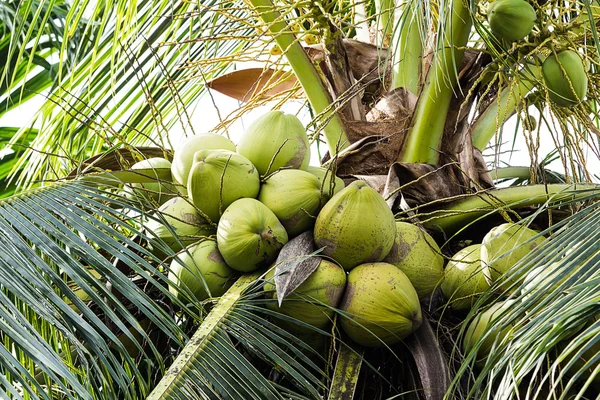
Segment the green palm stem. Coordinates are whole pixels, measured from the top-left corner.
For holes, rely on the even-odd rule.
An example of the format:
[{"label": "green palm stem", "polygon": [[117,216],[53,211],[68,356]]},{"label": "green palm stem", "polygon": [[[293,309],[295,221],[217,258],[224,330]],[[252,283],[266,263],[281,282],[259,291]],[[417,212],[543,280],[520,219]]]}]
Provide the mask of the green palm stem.
[{"label": "green palm stem", "polygon": [[417,1],[412,1],[404,7],[402,13],[398,12],[396,13],[394,33],[392,40],[392,44],[396,47],[393,53],[392,64],[392,78],[390,90],[402,87],[408,89],[413,95],[418,95],[419,85],[421,75],[422,55],[422,43],[420,31],[420,3]]},{"label": "green palm stem", "polygon": [[501,168],[497,168],[489,171],[490,176],[493,180],[514,179],[512,178],[525,179],[529,179],[531,176],[531,171],[529,167],[505,167]]},{"label": "green palm stem", "polygon": [[446,119],[453,93],[457,83],[458,70],[469,36],[472,24],[470,10],[465,5],[463,0],[449,0],[451,6],[447,9],[443,34],[438,39],[438,46],[433,64],[427,74],[425,83],[417,104],[411,128],[406,139],[406,143],[399,157],[400,162],[437,164]]},{"label": "green palm stem", "polygon": [[382,47],[386,46],[390,37],[392,33],[393,26],[394,10],[395,5],[393,0],[376,0],[375,4],[377,16],[377,43]]},{"label": "green palm stem", "polygon": [[442,229],[447,235],[457,232],[475,220],[504,210],[548,203],[551,204],[560,202],[596,198],[600,197],[600,185],[590,184],[579,184],[575,185],[563,184],[551,184],[549,185],[530,185],[491,190],[473,195],[461,200],[457,201],[445,208],[431,213],[428,220],[423,222],[426,227]]},{"label": "green palm stem", "polygon": [[535,85],[539,80],[541,72],[541,67],[532,64],[527,72],[525,77],[521,78],[518,82],[503,89],[496,101],[485,110],[473,125],[472,130],[472,142],[474,147],[480,150],[485,149],[496,134],[498,130],[503,124],[514,112],[526,95]]},{"label": "green palm stem", "polygon": [[346,135],[344,126],[340,117],[331,106],[332,100],[318,73],[297,39],[270,0],[248,0],[264,23],[268,25],[270,31],[279,47],[284,51],[285,56],[295,75],[302,87],[316,115],[323,113],[324,120],[328,121],[323,129],[330,154],[333,157],[340,151],[348,147],[350,143]]}]

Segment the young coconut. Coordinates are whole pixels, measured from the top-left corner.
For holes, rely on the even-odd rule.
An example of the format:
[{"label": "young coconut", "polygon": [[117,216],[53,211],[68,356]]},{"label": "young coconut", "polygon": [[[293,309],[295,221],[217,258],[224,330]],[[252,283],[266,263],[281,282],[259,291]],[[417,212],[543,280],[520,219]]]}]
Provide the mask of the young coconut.
[{"label": "young coconut", "polygon": [[524,0],[496,0],[489,3],[487,17],[491,30],[496,36],[509,42],[516,41],[522,39],[530,34],[537,18],[536,11],[529,3]]},{"label": "young coconut", "polygon": [[222,135],[205,133],[189,137],[181,142],[181,143],[175,150],[171,168],[173,181],[183,186],[179,187],[184,192],[186,191],[189,172],[193,163],[195,153],[200,150],[214,150],[221,149],[236,152],[235,144]]},{"label": "young coconut", "polygon": [[[214,240],[204,240],[197,244],[178,254],[171,262],[168,276],[169,280],[180,286],[186,287],[197,299],[201,301],[211,297],[220,297],[226,292],[233,282],[231,278],[235,271],[227,265],[221,255]],[[177,287],[171,285],[168,290],[180,299],[185,300],[186,291],[179,291]]]},{"label": "young coconut", "polygon": [[317,177],[320,185],[321,195],[322,201],[322,205],[326,204],[328,200],[340,191],[345,188],[345,184],[342,179],[334,175],[329,169],[321,167],[312,166],[308,166],[307,171]]},{"label": "young coconut", "polygon": [[455,254],[447,264],[444,273],[444,278],[441,284],[441,289],[445,298],[448,299],[453,310],[458,311],[466,311],[470,309],[478,296],[490,287],[484,276],[480,256],[481,244],[476,244],[464,248]]},{"label": "young coconut", "polygon": [[269,111],[251,124],[241,137],[237,147],[237,152],[250,160],[255,166],[262,177],[285,167],[306,170],[310,159],[310,148],[305,128],[296,116],[278,111]]},{"label": "young coconut", "polygon": [[[481,260],[483,268],[483,272],[490,285],[495,282],[506,273],[532,250],[544,241],[544,237],[539,235],[537,231],[518,224],[505,223],[493,228],[487,233],[482,242],[481,251]],[[517,283],[521,283],[526,272],[522,272],[510,279],[504,278],[503,289],[513,291]]]},{"label": "young coconut", "polygon": [[402,271],[393,265],[386,263],[370,263],[360,265],[350,271],[346,290],[339,308],[347,313],[341,321],[342,328],[356,343],[366,346],[373,347],[395,344],[412,333],[421,325],[422,317],[418,296],[409,279]]},{"label": "young coconut", "polygon": [[465,333],[463,340],[463,349],[466,355],[470,353],[481,340],[481,343],[477,350],[476,357],[476,365],[481,368],[485,363],[494,345],[498,345],[510,332],[511,326],[503,327],[496,322],[512,307],[516,300],[505,300],[507,301],[498,302],[492,305],[484,311],[477,314],[470,323]]},{"label": "young coconut", "polygon": [[349,270],[362,263],[382,261],[388,254],[393,246],[396,233],[396,224],[392,212],[380,194],[363,181],[358,180],[353,182],[347,187],[335,195],[322,209],[316,219],[314,231],[314,239],[318,248],[324,247],[323,254],[331,257],[339,263],[344,269]]},{"label": "young coconut", "polygon": [[258,173],[250,161],[237,153],[225,150],[204,150],[194,153],[194,163],[190,171],[187,184],[188,193],[193,203],[200,211],[214,222],[218,221],[225,209],[236,200],[247,197],[254,198],[259,194],[260,182]]},{"label": "young coconut", "polygon": [[[333,308],[337,307],[344,291],[346,284],[346,272],[336,264],[323,259],[315,271],[299,286],[283,300],[281,307],[275,302],[269,304],[269,308],[308,324],[320,329],[325,328],[330,322],[334,312]],[[275,268],[272,268],[266,276],[267,283],[265,284],[264,289],[269,299],[277,299],[276,287],[273,279]],[[304,333],[308,330],[296,324],[286,322],[284,325],[291,331]]]},{"label": "young coconut", "polygon": [[542,66],[542,72],[545,84],[548,90],[548,94],[552,102],[561,107],[569,107],[580,103],[584,98],[587,92],[588,84],[588,79],[583,61],[578,53],[570,50],[560,52],[556,57],[553,53],[545,60]]},{"label": "young coconut", "polygon": [[243,198],[234,202],[226,209],[218,223],[217,234],[218,247],[227,264],[236,271],[249,272],[269,266],[276,258],[279,251],[288,240],[288,236],[286,231],[272,211],[258,200],[247,198]]},{"label": "young coconut", "polygon": [[[196,241],[201,237],[215,234],[215,228],[206,221],[198,212],[195,207],[186,200],[180,197],[175,197],[162,205],[157,212],[164,218],[165,224],[158,217],[157,220],[149,219],[145,225],[145,229],[150,239],[150,245],[157,251],[159,256],[163,256],[166,254],[158,250],[161,246],[159,244],[160,239],[175,252]],[[178,237],[174,237],[172,230]]]},{"label": "young coconut", "polygon": [[[142,198],[150,198],[159,205],[163,204],[177,193],[175,186],[169,182],[161,181],[155,171],[145,172],[145,175],[155,178],[156,182],[148,183],[133,183],[128,187],[126,187],[126,196],[131,199]],[[130,169],[134,170],[171,169],[171,162],[166,159],[158,157],[143,160],[134,164]]]},{"label": "young coconut", "polygon": [[257,199],[264,204],[274,213],[285,228],[290,238],[294,237],[312,228],[321,205],[321,198],[320,185],[318,179],[313,175],[303,170],[288,169],[290,170],[280,170],[269,177],[262,185]]},{"label": "young coconut", "polygon": [[444,275],[444,259],[437,244],[429,234],[420,229],[415,225],[404,222],[396,222],[396,234],[393,246],[389,253],[383,261],[394,265],[401,269],[407,276],[413,285],[420,299],[424,299],[431,295],[436,288],[441,282]]}]

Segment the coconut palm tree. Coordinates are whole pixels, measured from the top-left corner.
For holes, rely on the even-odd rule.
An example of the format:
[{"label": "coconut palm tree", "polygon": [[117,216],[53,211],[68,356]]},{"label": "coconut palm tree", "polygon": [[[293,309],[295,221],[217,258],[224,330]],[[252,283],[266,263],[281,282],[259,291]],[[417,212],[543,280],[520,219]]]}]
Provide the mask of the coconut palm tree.
[{"label": "coconut palm tree", "polygon": [[[10,169],[21,192],[0,202],[1,370],[0,391],[5,398],[344,398],[450,397],[467,398],[559,398],[595,396],[599,371],[598,274],[598,187],[590,159],[600,159],[597,123],[597,4],[588,2],[531,2],[536,17],[533,29],[513,41],[487,21],[487,3],[458,1],[276,2],[270,0],[188,2],[164,1],[89,3],[74,1],[50,21],[61,21],[62,52],[71,42],[77,56],[69,65],[61,56],[47,101],[40,110],[38,126],[5,131],[11,146],[26,138],[30,146],[2,168]],[[543,281],[544,291],[505,290],[499,282],[484,294],[466,316],[453,315],[436,296],[423,304],[427,323],[401,345],[372,350],[355,345],[335,327],[304,339],[280,327],[277,320],[294,321],[268,308],[262,290],[264,273],[241,275],[223,297],[199,301],[166,274],[175,253],[160,243],[165,259],[143,245],[151,240],[141,221],[162,219],[148,200],[121,196],[121,184],[148,182],[147,173],[128,170],[134,162],[144,157],[171,156],[169,130],[178,125],[189,135],[196,133],[189,119],[189,105],[210,89],[236,97],[242,106],[214,129],[222,132],[246,111],[268,103],[277,107],[295,98],[305,102],[314,117],[308,126],[313,143],[327,146],[321,162],[345,179],[365,179],[387,199],[398,220],[408,220],[432,232],[448,258],[469,241],[479,241],[491,227],[507,220],[534,226],[548,239],[517,264],[506,279],[552,263],[559,272]],[[514,302],[467,353],[460,345],[469,325],[490,303],[504,297]],[[567,75],[567,99],[552,84],[561,74],[550,75],[542,65],[568,48],[577,52],[584,75],[572,76],[559,64],[558,71]],[[532,164],[525,168],[500,168],[500,154],[519,134],[525,136]],[[550,172],[537,150],[541,140],[553,139],[563,172]],[[17,23],[11,37],[24,37],[19,50],[48,36],[42,28]],[[56,10],[56,3],[41,1],[16,14],[38,17]],[[476,353],[492,337],[492,352],[482,364]],[[512,115],[519,120],[514,136],[503,131]],[[589,82],[585,102],[575,86],[585,79]],[[170,180],[170,170],[157,170],[159,179]],[[513,186],[495,188],[503,179]],[[72,39],[78,27],[82,38]]]}]

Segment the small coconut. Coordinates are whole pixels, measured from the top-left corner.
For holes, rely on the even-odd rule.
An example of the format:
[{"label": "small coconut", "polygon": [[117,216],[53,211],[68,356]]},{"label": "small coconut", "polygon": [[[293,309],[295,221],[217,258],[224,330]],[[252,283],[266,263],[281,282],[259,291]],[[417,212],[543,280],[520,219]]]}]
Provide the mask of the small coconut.
[{"label": "small coconut", "polygon": [[340,177],[334,176],[330,169],[325,168],[321,167],[312,166],[308,166],[307,171],[317,177],[319,181],[322,201],[322,205],[326,204],[328,200],[340,191],[345,188],[345,183]]},{"label": "small coconut", "polygon": [[[174,185],[170,182],[161,181],[158,177],[156,173],[150,172],[146,172],[145,174],[156,178],[157,183],[133,183],[128,187],[126,187],[126,194],[129,199],[144,198],[150,198],[159,205],[163,204],[169,199],[176,195],[177,191]],[[163,158],[156,157],[143,160],[134,164],[131,168],[133,170],[171,169],[171,162]]]},{"label": "small coconut", "polygon": [[[544,236],[539,236],[539,232],[518,224],[504,223],[490,230],[483,239],[481,249],[481,259],[483,268],[483,272],[490,285],[496,281],[505,274],[517,263],[532,250],[544,241]],[[526,272],[522,272],[508,281],[506,278],[502,287],[506,290],[514,290],[515,283],[521,283]]]},{"label": "small coconut", "polygon": [[[463,349],[466,355],[473,350],[478,342],[483,339],[477,351],[476,358],[476,364],[479,368],[483,366],[494,345],[498,345],[510,332],[511,326],[503,327],[499,326],[497,322],[514,304],[516,300],[507,300],[495,303],[484,311],[477,314],[470,323],[465,333],[463,340]],[[484,335],[487,335],[484,340]]]},{"label": "small coconut", "polygon": [[343,330],[357,343],[365,346],[374,347],[393,344],[408,336],[418,328],[422,321],[422,316],[418,296],[409,279],[402,271],[393,265],[386,263],[369,263],[358,266],[349,272],[347,287],[340,306],[341,310],[345,311],[341,323]]},{"label": "small coconut", "polygon": [[217,234],[217,241],[219,250],[228,265],[233,269],[244,272],[248,272],[269,266],[276,258],[279,251],[288,240],[288,236],[286,231],[272,211],[256,199],[244,198],[234,202],[226,209],[218,223]]},{"label": "small coconut", "polygon": [[[91,300],[91,296],[82,288],[78,286],[75,282],[71,280],[67,283],[69,287],[77,297],[85,303],[89,302]],[[93,268],[89,267],[86,267],[87,271],[96,279],[101,279],[102,275],[97,271]],[[65,295],[64,299],[70,308],[77,312],[80,312],[79,308],[74,304]]]},{"label": "small coconut", "polygon": [[189,137],[182,141],[175,150],[171,168],[173,181],[180,184],[179,188],[184,192],[186,191],[189,172],[193,163],[195,153],[200,150],[215,150],[220,149],[232,151],[236,152],[236,147],[234,143],[222,135],[205,133]]},{"label": "small coconut", "polygon": [[310,148],[305,128],[296,116],[278,111],[269,111],[251,124],[241,137],[237,147],[238,153],[249,159],[256,167],[261,177],[285,167],[306,170],[310,157]]},{"label": "small coconut", "polygon": [[396,222],[396,234],[394,243],[388,255],[383,261],[394,265],[401,269],[408,277],[416,290],[419,298],[424,299],[431,295],[435,289],[441,282],[444,274],[444,259],[438,246],[430,235],[415,225],[404,222]]},{"label": "small coconut", "polygon": [[[281,307],[275,302],[268,306],[274,310],[320,329],[325,328],[331,320],[334,312],[333,308],[337,307],[344,291],[346,284],[346,272],[336,264],[323,259],[315,271],[299,286],[283,300]],[[277,299],[276,287],[273,278],[275,268],[272,268],[266,276],[267,282],[263,288],[267,293],[268,298]],[[297,332],[304,332],[308,329],[291,323],[284,325]]]},{"label": "small coconut", "polygon": [[[171,263],[168,276],[169,280],[180,286],[186,287],[197,299],[201,301],[211,297],[221,297],[231,285],[234,272],[225,262],[220,253],[214,240],[205,240],[188,248],[177,255]],[[176,286],[170,286],[168,290],[180,299],[185,299],[185,291],[180,292]]]},{"label": "small coconut", "polygon": [[[215,234],[215,228],[204,219],[200,215],[194,205],[184,198],[179,197],[175,197],[162,205],[157,212],[163,218],[165,223],[156,215],[157,220],[149,219],[145,225],[145,229],[151,241],[150,245],[154,248],[159,248],[158,243],[158,239],[162,240],[166,244],[175,252],[203,237]],[[173,235],[172,230],[177,236],[177,238]]]},{"label": "small coconut", "polygon": [[317,247],[323,247],[323,254],[331,257],[347,270],[349,270],[362,263],[382,261],[388,254],[393,246],[396,233],[396,224],[392,212],[380,194],[363,181],[355,181],[334,196],[320,211],[315,223],[314,236]]},{"label": "small coconut", "polygon": [[481,244],[476,244],[464,248],[455,254],[447,264],[444,273],[444,278],[441,284],[441,289],[443,294],[446,299],[450,300],[450,304],[453,310],[458,311],[465,311],[470,309],[480,294],[486,291],[489,285],[483,273],[480,256]]},{"label": "small coconut", "polygon": [[318,179],[313,175],[305,171],[299,170],[292,169],[288,170],[280,170],[269,177],[262,185],[257,199],[264,204],[272,211],[273,211],[285,228],[290,238],[294,237],[312,228],[321,205],[321,198],[320,185]]},{"label": "small coconut", "polygon": [[236,200],[247,197],[254,198],[258,195],[260,188],[260,182],[258,173],[250,161],[237,153],[225,150],[207,150],[196,152],[193,165],[189,174],[187,186],[190,199],[203,215],[209,218],[214,222],[218,222],[219,218],[227,207]]}]

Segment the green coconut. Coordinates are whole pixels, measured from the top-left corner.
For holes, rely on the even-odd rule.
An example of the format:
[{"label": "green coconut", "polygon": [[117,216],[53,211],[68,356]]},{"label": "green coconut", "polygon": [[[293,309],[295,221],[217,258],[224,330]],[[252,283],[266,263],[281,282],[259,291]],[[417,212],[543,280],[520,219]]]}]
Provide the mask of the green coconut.
[{"label": "green coconut", "polygon": [[236,152],[236,147],[234,143],[222,135],[205,133],[189,137],[182,141],[175,150],[171,168],[173,181],[180,184],[182,189],[187,188],[188,176],[193,163],[195,153],[200,150],[215,150],[220,149],[232,151]]},{"label": "green coconut", "polygon": [[[155,202],[161,205],[174,196],[177,192],[175,186],[170,182],[161,181],[155,172],[149,171],[144,174],[156,178],[156,182],[148,183],[133,183],[125,189],[127,197],[132,199],[139,198],[150,198]],[[171,162],[163,158],[156,157],[143,160],[134,164],[131,168],[133,170],[171,169]]]},{"label": "green coconut", "polygon": [[342,179],[332,174],[331,170],[321,167],[312,166],[308,166],[306,171],[317,177],[319,181],[321,193],[322,205],[324,205],[332,197],[344,188],[345,188],[345,184]]},{"label": "green coconut", "polygon": [[237,199],[244,198],[254,198],[258,195],[260,188],[260,182],[258,173],[250,161],[237,153],[225,150],[209,150],[196,152],[193,165],[189,174],[187,186],[189,196],[196,207],[201,211],[201,215],[210,218],[213,222],[217,222],[226,208]]},{"label": "green coconut", "polygon": [[[71,280],[67,283],[68,287],[72,290],[77,297],[85,303],[89,302],[91,300],[91,296],[82,288],[78,286],[75,282]],[[89,267],[85,267],[88,271],[93,277],[97,279],[101,279],[102,275],[97,271],[93,268]],[[77,312],[80,312],[79,308],[74,304],[65,295],[64,299],[70,308]]]},{"label": "green coconut", "polygon": [[296,116],[278,111],[269,111],[251,124],[241,137],[237,147],[237,152],[250,160],[256,167],[260,175],[264,176],[285,167],[306,170],[310,159],[310,148],[305,128]]},{"label": "green coconut", "polygon": [[321,206],[321,199],[320,184],[317,178],[306,171],[291,169],[289,170],[280,170],[269,177],[262,185],[257,199],[264,204],[274,213],[285,228],[290,238],[294,237],[310,229],[314,226],[315,219]]},{"label": "green coconut", "polygon": [[322,209],[316,219],[314,231],[314,239],[318,248],[323,248],[323,254],[331,257],[347,270],[351,270],[357,265],[364,263],[382,261],[388,254],[393,246],[396,233],[396,223],[392,212],[380,194],[363,181],[355,181],[334,196]]},{"label": "green coconut", "polygon": [[464,248],[455,254],[447,264],[444,273],[444,278],[441,284],[441,289],[443,294],[446,299],[450,300],[451,307],[456,311],[465,311],[470,309],[479,295],[487,290],[489,285],[483,273],[480,256],[481,244],[476,244]]},{"label": "green coconut", "polygon": [[269,266],[276,258],[280,250],[288,240],[287,232],[274,213],[256,199],[244,198],[232,203],[224,212],[218,224],[217,233],[217,239],[218,247],[227,264],[233,269],[243,272],[248,272]]},{"label": "green coconut", "polygon": [[[155,249],[159,248],[158,241],[160,239],[175,252],[205,236],[215,235],[215,230],[214,226],[208,223],[198,212],[196,208],[185,199],[180,197],[176,197],[169,200],[158,209],[157,213],[161,215],[165,223],[156,215],[157,220],[149,219],[145,225],[145,229],[150,239],[150,245]],[[174,237],[172,230],[178,237]],[[165,254],[160,252],[159,257]]]},{"label": "green coconut", "polygon": [[438,246],[431,236],[415,225],[404,222],[396,222],[396,234],[393,246],[389,253],[383,261],[394,265],[401,269],[407,276],[410,280],[421,299],[426,298],[431,295],[436,288],[441,282],[444,275],[444,259]]},{"label": "green coconut", "polygon": [[[330,322],[334,312],[333,308],[338,306],[346,285],[346,273],[338,264],[322,259],[317,268],[306,280],[284,299],[280,307],[276,302],[269,304],[269,308],[296,319],[319,329],[325,328]],[[275,283],[273,279],[275,268],[272,268],[266,276],[267,282],[264,288],[269,299],[277,299]],[[284,325],[292,331],[301,332],[306,332],[309,328],[304,328],[296,324],[287,323]]]},{"label": "green coconut", "polygon": [[[231,285],[234,272],[225,262],[220,253],[217,247],[217,243],[212,240],[204,240],[197,244],[178,254],[171,263],[168,278],[178,286],[186,287],[197,299],[201,301],[211,297],[221,297]],[[169,291],[181,299],[185,299],[185,291],[179,291],[178,287],[170,286]]]},{"label": "green coconut", "polygon": [[417,293],[406,275],[396,266],[386,263],[366,263],[358,266],[350,271],[346,290],[340,306],[345,313],[341,321],[342,328],[356,343],[371,347],[394,344],[414,332],[420,325],[422,321],[421,309]]},{"label": "green coconut", "polygon": [[545,85],[548,90],[548,94],[552,102],[559,106],[566,107],[572,106],[580,103],[586,95],[588,86],[588,79],[583,61],[578,53],[570,50],[560,52],[556,57],[553,53],[547,57],[542,66],[542,72]]},{"label": "green coconut", "polygon": [[522,39],[530,34],[537,18],[535,10],[531,5],[524,0],[496,0],[489,3],[487,16],[491,31],[498,37],[507,41],[512,42]]},{"label": "green coconut", "polygon": [[[490,285],[495,282],[512,268],[517,263],[532,250],[544,241],[544,236],[540,237],[538,232],[522,225],[516,224],[505,223],[490,230],[483,239],[481,249],[481,259],[483,268],[483,272]],[[509,279],[504,278],[503,289],[513,291],[517,283],[521,283],[526,272],[523,271]]]},{"label": "green coconut", "polygon": [[[463,340],[463,349],[466,355],[474,350],[477,343],[483,339],[477,350],[476,357],[476,364],[479,368],[483,366],[493,347],[498,345],[510,332],[511,326],[503,327],[496,322],[514,305],[515,300],[505,300],[507,301],[498,302],[492,305],[484,311],[477,314],[470,323],[465,333]],[[484,340],[484,335],[487,335]]]}]

